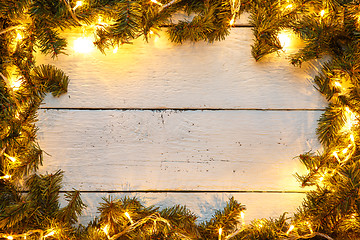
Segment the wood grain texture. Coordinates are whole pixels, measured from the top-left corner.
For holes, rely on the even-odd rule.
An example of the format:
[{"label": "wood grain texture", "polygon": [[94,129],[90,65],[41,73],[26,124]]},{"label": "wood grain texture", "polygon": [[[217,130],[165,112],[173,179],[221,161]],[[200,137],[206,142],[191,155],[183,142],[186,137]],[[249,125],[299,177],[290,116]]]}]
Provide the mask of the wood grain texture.
[{"label": "wood grain texture", "polygon": [[298,160],[292,158],[311,149],[315,150],[319,148],[314,131],[321,112],[311,111],[169,111],[94,111],[40,110],[39,134],[40,146],[52,156],[45,156],[45,163],[40,172],[53,171],[60,168],[65,171],[64,189],[97,190],[247,190],[267,190],[296,191],[300,189],[292,174],[302,170]]},{"label": "wood grain texture", "polygon": [[268,218],[270,217],[274,218],[278,217],[286,211],[290,216],[297,208],[305,195],[301,193],[238,193],[234,194],[204,193],[147,193],[125,194],[103,193],[82,193],[81,195],[83,200],[87,207],[80,219],[80,223],[86,224],[98,215],[97,209],[103,197],[107,198],[111,196],[114,199],[126,196],[132,197],[136,197],[146,206],[156,205],[162,209],[166,207],[171,207],[178,204],[185,205],[194,213],[198,216],[198,222],[209,220],[216,211],[224,208],[228,199],[232,196],[247,208],[245,215],[245,221],[248,225],[254,219]]},{"label": "wood grain texture", "polygon": [[[226,40],[212,44],[201,42],[195,44],[191,43],[186,43],[179,45],[169,42],[165,33],[161,32],[159,37],[154,35],[148,44],[141,39],[136,40],[133,45],[122,45],[116,54],[109,52],[106,56],[95,50],[90,54],[83,54],[75,53],[72,49],[72,42],[84,33],[65,33],[70,43],[68,56],[62,55],[54,61],[49,57],[37,56],[38,63],[52,63],[65,71],[70,77],[69,94],[58,99],[47,97],[45,101],[45,107],[64,107],[155,108],[286,108],[296,109],[311,108],[322,108],[326,107],[326,102],[314,88],[309,78],[314,75],[311,69],[306,64],[301,68],[292,67],[284,54],[276,55],[266,58],[260,62],[255,62],[251,55],[252,33],[250,28],[233,28]],[[85,36],[93,34],[89,31]]]}]

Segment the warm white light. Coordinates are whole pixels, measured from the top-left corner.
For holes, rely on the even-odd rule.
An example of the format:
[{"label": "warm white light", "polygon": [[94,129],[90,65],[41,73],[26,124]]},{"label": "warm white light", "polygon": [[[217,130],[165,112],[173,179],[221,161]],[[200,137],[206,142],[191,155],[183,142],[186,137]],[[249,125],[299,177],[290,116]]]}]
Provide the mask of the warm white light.
[{"label": "warm white light", "polygon": [[325,10],[321,10],[320,13],[320,15],[322,18],[325,14],[326,13]]},{"label": "warm white light", "polygon": [[334,81],[334,85],[341,88],[342,87],[340,83],[336,81],[335,83]]},{"label": "warm white light", "polygon": [[113,49],[113,53],[117,53],[118,49],[118,46],[117,46]]},{"label": "warm white light", "polygon": [[74,42],[74,47],[73,47],[75,52],[80,53],[89,53],[93,51],[94,47],[92,39],[89,37],[78,37]]},{"label": "warm white light", "polygon": [[83,2],[81,1],[77,1],[75,7],[74,5],[73,11],[74,11],[79,7],[83,5]]},{"label": "warm white light", "polygon": [[338,156],[337,152],[333,152],[333,156],[336,158],[339,163],[341,163],[341,161],[339,157]]},{"label": "warm white light", "polygon": [[44,238],[51,236],[53,236],[55,233],[55,231],[51,231],[51,232],[45,235]]},{"label": "warm white light", "polygon": [[218,232],[219,234],[219,238],[217,239],[221,240],[222,232],[222,228],[219,228]]},{"label": "warm white light", "polygon": [[6,238],[9,240],[13,240],[14,239],[13,236],[7,236]]},{"label": "warm white light", "polygon": [[242,223],[243,227],[245,224],[245,213],[243,211],[240,213]]},{"label": "warm white light", "polygon": [[106,235],[108,235],[109,225],[105,225],[102,230],[103,230]]},{"label": "warm white light", "polygon": [[354,135],[352,134],[351,133],[350,138],[352,142],[356,141],[354,139]]},{"label": "warm white light", "polygon": [[347,153],[348,149],[349,148],[344,148],[346,149],[343,149],[342,153],[345,154]]},{"label": "warm white light", "polygon": [[18,89],[20,88],[22,83],[22,79],[20,78],[16,79],[12,78],[10,80],[9,78],[10,86],[13,90],[14,91],[20,90]]},{"label": "warm white light", "polygon": [[128,212],[123,213],[125,214],[125,215],[129,220],[131,224],[135,224],[134,223]]},{"label": "warm white light", "polygon": [[281,31],[278,35],[278,38],[283,49],[285,49],[289,47],[290,47],[291,43],[291,40],[290,33],[291,32],[283,30],[285,31]]},{"label": "warm white light", "polygon": [[164,5],[156,0],[152,0],[150,1],[160,6]]},{"label": "warm white light", "polygon": [[13,162],[16,162],[18,160],[16,158],[8,155],[9,154],[4,153],[4,157],[5,156],[10,160]]},{"label": "warm white light", "polygon": [[10,179],[11,177],[11,175],[7,175],[0,177],[0,179]]},{"label": "warm white light", "polygon": [[291,231],[294,231],[292,230],[296,227],[294,225],[290,225],[290,226],[287,232],[286,233],[287,236]]},{"label": "warm white light", "polygon": [[23,39],[22,35],[18,32],[17,33],[16,40],[19,41]]},{"label": "warm white light", "polygon": [[286,9],[290,9],[294,6],[291,4],[290,4],[286,6]]}]

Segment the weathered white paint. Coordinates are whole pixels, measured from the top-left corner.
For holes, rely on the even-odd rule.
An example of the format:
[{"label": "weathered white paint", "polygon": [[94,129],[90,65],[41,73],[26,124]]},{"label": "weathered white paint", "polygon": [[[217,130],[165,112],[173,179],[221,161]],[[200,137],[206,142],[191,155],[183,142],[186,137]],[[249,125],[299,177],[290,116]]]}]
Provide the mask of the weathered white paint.
[{"label": "weathered white paint", "polygon": [[[294,108],[323,108],[326,104],[308,79],[310,71],[306,65],[301,68],[291,66],[284,55],[269,57],[260,62],[255,62],[251,55],[252,34],[250,28],[233,28],[227,40],[210,44],[202,42],[194,44],[188,43],[177,45],[167,41],[167,36],[162,32],[160,38],[154,36],[148,44],[141,39],[135,41],[133,45],[122,45],[116,54],[109,52],[106,56],[95,50],[90,54],[77,54],[69,50],[69,56],[62,55],[54,62],[49,58],[38,57],[38,63],[52,63],[64,70],[70,77],[69,94],[59,99],[46,98],[45,107],[107,107],[130,108]],[[68,36],[70,43],[82,33]]]},{"label": "weathered white paint", "polygon": [[[38,63],[52,63],[65,71],[70,77],[69,93],[59,99],[46,98],[44,107],[63,108],[141,108],[158,109],[165,108],[270,109],[294,109],[295,111],[257,111],[241,110],[199,111],[81,110],[40,110],[39,139],[42,148],[52,156],[45,156],[45,163],[39,172],[54,171],[60,168],[65,171],[64,190],[75,188],[85,191],[135,190],[239,190],[248,192],[231,194],[248,207],[247,218],[275,217],[285,211],[291,212],[300,205],[303,193],[250,193],[255,190],[272,191],[302,191],[291,174],[305,170],[294,157],[311,149],[315,150],[319,148],[314,131],[321,111],[302,111],[310,108],[321,109],[327,104],[316,91],[308,79],[313,73],[306,65],[302,69],[291,66],[284,55],[268,57],[258,64],[251,58],[250,47],[252,41],[251,28],[234,28],[227,40],[212,44],[202,43],[177,45],[167,41],[164,34],[160,32],[160,38],[154,36],[148,44],[138,40],[132,45],[123,45],[116,54],[109,52],[106,57],[97,52],[87,55],[77,54],[70,50],[68,56],[61,56],[55,62],[46,57],[37,56]],[[215,209],[222,208],[230,194],[210,193],[137,193],[147,205],[156,204],[162,208],[177,204],[185,204],[203,220],[208,219]],[[101,197],[106,193],[82,193],[88,206],[87,213],[82,219],[83,223],[93,217]],[[70,42],[82,35],[76,32],[67,35]]]},{"label": "weathered white paint", "polygon": [[98,203],[103,202],[101,198],[107,198],[110,196],[114,199],[120,198],[126,196],[133,197],[137,197],[145,206],[149,206],[153,205],[158,206],[162,209],[166,207],[171,207],[178,204],[187,206],[197,216],[199,222],[208,220],[212,217],[216,210],[220,210],[224,208],[231,195],[242,204],[246,206],[245,221],[248,224],[251,220],[271,217],[274,218],[278,217],[286,211],[288,212],[289,216],[297,210],[305,194],[299,193],[234,193],[230,194],[226,193],[134,193],[130,194],[110,193],[82,193],[81,196],[87,207],[80,218],[80,223],[86,224],[94,218],[99,215],[97,209],[100,205]]},{"label": "weathered white paint", "polygon": [[69,191],[74,187],[81,190],[146,190],[150,189],[161,190],[165,189],[180,190],[299,190],[298,184],[292,175],[296,170],[301,170],[299,162],[292,157],[318,146],[314,131],[321,112],[295,111],[286,112],[280,111],[138,111],[94,111],[40,110],[39,136],[40,144],[50,156],[46,156],[43,171],[54,171],[60,168],[67,172],[63,187]]}]

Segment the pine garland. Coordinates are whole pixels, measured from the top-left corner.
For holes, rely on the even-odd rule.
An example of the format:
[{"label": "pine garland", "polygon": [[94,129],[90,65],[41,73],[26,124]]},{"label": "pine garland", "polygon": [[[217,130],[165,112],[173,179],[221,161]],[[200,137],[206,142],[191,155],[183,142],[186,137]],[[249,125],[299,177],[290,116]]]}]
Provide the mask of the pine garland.
[{"label": "pine garland", "polygon": [[[66,0],[1,0],[0,5],[0,195],[0,238],[7,239],[188,239],[358,239],[360,235],[360,152],[356,145],[359,141],[360,81],[359,69],[360,65],[360,0],[201,0],[87,0],[83,2]],[[254,36],[252,55],[258,61],[266,55],[282,50],[282,46],[277,34],[286,29],[291,30],[304,41],[305,46],[291,57],[291,63],[298,66],[306,62],[326,56],[331,59],[323,64],[314,80],[317,89],[330,103],[320,118],[317,133],[325,151],[321,153],[305,153],[298,157],[308,170],[306,176],[296,175],[302,186],[313,186],[313,190],[307,193],[306,198],[292,218],[287,218],[285,214],[276,219],[259,219],[246,226],[241,218],[245,207],[231,198],[223,211],[217,211],[212,219],[200,224],[196,224],[196,216],[182,205],[160,210],[156,207],[145,207],[135,198],[104,199],[99,208],[100,216],[86,226],[76,226],[78,218],[85,206],[80,197],[80,192],[75,190],[66,194],[67,205],[61,208],[59,203],[62,171],[47,175],[39,175],[35,172],[42,163],[42,151],[36,141],[36,112],[46,93],[51,93],[56,97],[66,92],[70,80],[64,72],[51,65],[36,66],[34,56],[35,48],[54,57],[66,51],[67,41],[60,36],[62,30],[80,27],[95,27],[96,39],[94,44],[101,52],[141,37],[147,40],[151,32],[167,26],[170,40],[177,43],[188,41],[205,41],[212,42],[222,40],[229,34],[233,20],[244,12],[249,12]],[[174,24],[171,20],[173,15],[180,11],[195,16],[190,20],[183,20]]]}]

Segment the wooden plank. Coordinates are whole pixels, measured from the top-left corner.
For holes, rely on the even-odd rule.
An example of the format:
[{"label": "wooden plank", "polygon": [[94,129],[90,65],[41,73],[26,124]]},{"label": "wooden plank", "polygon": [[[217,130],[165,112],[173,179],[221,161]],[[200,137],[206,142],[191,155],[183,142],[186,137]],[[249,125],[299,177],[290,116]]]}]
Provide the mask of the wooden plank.
[{"label": "wooden plank", "polygon": [[289,217],[296,209],[300,205],[305,194],[301,193],[237,193],[233,194],[221,193],[136,193],[130,194],[108,193],[81,193],[82,198],[88,207],[80,218],[80,224],[86,224],[98,215],[97,209],[104,196],[106,198],[110,196],[115,199],[127,196],[132,197],[136,197],[146,206],[156,205],[162,209],[166,207],[170,207],[178,204],[185,205],[194,213],[198,216],[198,222],[209,220],[216,211],[224,208],[228,199],[232,196],[247,208],[245,215],[245,221],[248,225],[254,219],[268,218],[270,217],[275,218],[285,212],[289,212]]},{"label": "wooden plank", "polygon": [[41,147],[52,156],[45,155],[45,163],[40,172],[55,171],[60,168],[65,171],[64,189],[69,191],[73,188],[92,191],[103,190],[215,190],[265,190],[298,191],[299,187],[292,174],[303,171],[302,166],[294,157],[306,151],[319,149],[319,145],[315,136],[316,120],[320,117],[321,111],[166,111],[97,111],[41,110],[38,135]]},{"label": "wooden plank", "polygon": [[301,68],[297,68],[290,65],[285,54],[275,54],[259,62],[255,62],[251,55],[252,33],[250,28],[233,28],[226,40],[212,44],[202,42],[194,44],[188,42],[180,45],[169,42],[165,33],[160,31],[160,38],[154,35],[147,44],[141,39],[136,40],[133,45],[122,45],[116,54],[109,52],[106,56],[95,50],[89,54],[83,54],[75,53],[72,49],[72,43],[80,36],[91,36],[92,32],[70,33],[65,34],[70,42],[68,56],[62,55],[54,61],[49,57],[37,55],[37,62],[54,64],[65,71],[69,75],[71,80],[68,94],[58,99],[47,97],[45,101],[45,107],[66,108],[76,107],[115,108],[263,108],[299,109],[308,108],[322,108],[326,107],[326,102],[314,88],[308,78],[314,74],[309,67],[305,65]]}]

